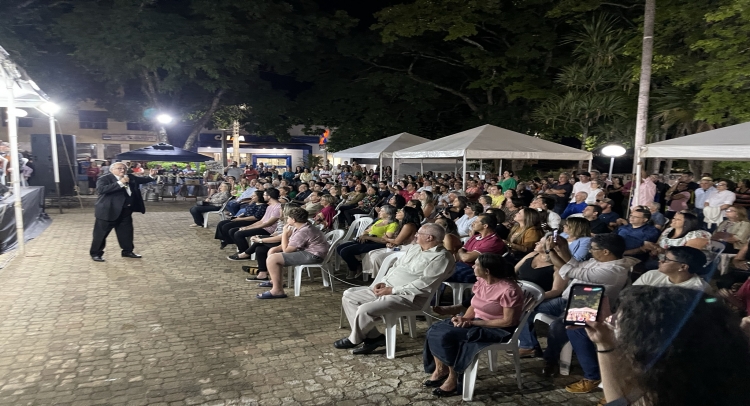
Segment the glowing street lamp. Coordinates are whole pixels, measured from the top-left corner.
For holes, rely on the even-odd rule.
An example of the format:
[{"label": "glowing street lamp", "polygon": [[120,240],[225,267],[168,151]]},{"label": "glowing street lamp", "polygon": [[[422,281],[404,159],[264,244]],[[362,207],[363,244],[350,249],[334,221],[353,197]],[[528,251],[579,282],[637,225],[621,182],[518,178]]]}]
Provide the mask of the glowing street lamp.
[{"label": "glowing street lamp", "polygon": [[157,120],[160,124],[165,125],[170,124],[173,120],[173,119],[170,115],[166,114],[161,114],[156,117]]},{"label": "glowing street lamp", "polygon": [[616,157],[620,157],[626,153],[626,149],[623,146],[615,144],[610,145],[606,146],[602,149],[602,154],[611,158],[610,163],[610,167],[608,175],[611,182],[613,169],[614,162]]}]

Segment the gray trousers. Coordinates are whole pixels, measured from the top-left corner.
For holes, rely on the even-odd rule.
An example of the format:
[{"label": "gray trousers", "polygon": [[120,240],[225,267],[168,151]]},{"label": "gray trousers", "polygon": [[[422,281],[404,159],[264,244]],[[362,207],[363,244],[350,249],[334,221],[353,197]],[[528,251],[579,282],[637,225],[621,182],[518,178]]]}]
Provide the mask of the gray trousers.
[{"label": "gray trousers", "polygon": [[380,297],[376,296],[370,288],[351,291],[345,291],[342,300],[342,306],[352,330],[349,339],[352,343],[358,344],[364,341],[365,338],[374,338],[380,335],[375,325],[380,322],[381,317],[389,313],[408,310],[419,310],[423,307],[425,298],[419,296],[414,298],[413,302],[407,297],[395,295],[389,295]]}]

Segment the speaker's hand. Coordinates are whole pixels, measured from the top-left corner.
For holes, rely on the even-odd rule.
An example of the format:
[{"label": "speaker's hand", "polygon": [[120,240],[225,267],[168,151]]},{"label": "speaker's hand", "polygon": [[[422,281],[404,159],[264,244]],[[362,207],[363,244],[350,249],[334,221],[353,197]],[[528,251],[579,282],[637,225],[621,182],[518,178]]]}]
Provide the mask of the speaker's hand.
[{"label": "speaker's hand", "polygon": [[120,178],[120,180],[121,182],[126,184],[129,183],[129,179],[128,175],[125,175]]}]

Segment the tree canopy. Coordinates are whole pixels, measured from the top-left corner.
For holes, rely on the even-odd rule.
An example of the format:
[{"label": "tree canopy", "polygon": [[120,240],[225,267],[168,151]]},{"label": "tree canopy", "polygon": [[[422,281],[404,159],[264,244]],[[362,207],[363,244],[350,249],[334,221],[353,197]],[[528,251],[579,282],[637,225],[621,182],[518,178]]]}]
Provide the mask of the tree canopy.
[{"label": "tree canopy", "polygon": [[[585,137],[580,146],[589,149],[610,141],[632,144],[640,52],[643,2],[630,0],[615,3],[596,0],[466,1],[395,0],[385,3],[333,2],[317,0],[10,0],[0,4],[0,41],[48,92],[60,100],[93,99],[123,119],[141,119],[147,109],[164,110],[180,116],[193,129],[187,147],[203,126],[220,126],[242,106],[240,120],[248,131],[285,139],[291,125],[324,126],[335,129],[329,145],[333,151],[406,131],[432,139],[486,123],[553,140]],[[750,119],[750,104],[746,92],[750,21],[750,0],[667,0],[657,3],[649,139],[660,140]]]}]

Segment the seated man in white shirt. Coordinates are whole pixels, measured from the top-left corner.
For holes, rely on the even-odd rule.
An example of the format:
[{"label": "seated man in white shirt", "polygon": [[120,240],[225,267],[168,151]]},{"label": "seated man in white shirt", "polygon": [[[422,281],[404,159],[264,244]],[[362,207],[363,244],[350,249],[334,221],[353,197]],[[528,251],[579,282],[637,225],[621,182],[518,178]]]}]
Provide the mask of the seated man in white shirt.
[{"label": "seated man in white shirt", "polygon": [[644,285],[656,287],[679,287],[704,291],[708,293],[712,293],[712,289],[708,283],[699,275],[703,272],[707,260],[705,254],[700,250],[692,247],[684,246],[674,246],[666,248],[666,253],[660,256],[658,269],[646,272],[637,279],[633,284],[636,285]]},{"label": "seated man in white shirt", "polygon": [[455,264],[453,257],[442,245],[446,230],[437,224],[429,223],[422,226],[416,234],[416,244],[412,245],[387,273],[378,284],[371,289],[360,289],[352,291],[345,291],[342,300],[342,306],[352,330],[350,335],[335,342],[334,347],[338,349],[354,349],[353,354],[369,354],[378,348],[385,345],[385,336],[378,331],[376,326],[383,315],[404,310],[420,310],[440,285],[453,271]]}]

